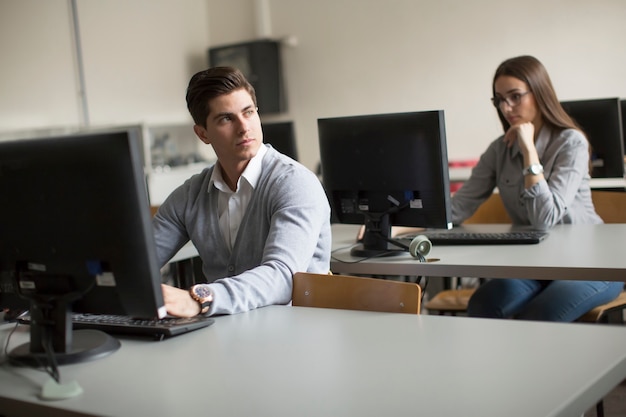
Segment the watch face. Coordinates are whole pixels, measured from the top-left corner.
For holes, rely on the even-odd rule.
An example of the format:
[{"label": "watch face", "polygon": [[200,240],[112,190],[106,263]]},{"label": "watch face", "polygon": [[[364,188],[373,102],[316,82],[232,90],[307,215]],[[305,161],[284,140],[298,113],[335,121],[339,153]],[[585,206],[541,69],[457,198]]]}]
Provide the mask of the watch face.
[{"label": "watch face", "polygon": [[526,175],[530,174],[532,175],[536,175],[540,174],[544,172],[543,166],[540,164],[532,164],[523,170],[523,174]]},{"label": "watch face", "polygon": [[199,299],[204,299],[212,295],[211,291],[210,291],[209,287],[201,285],[200,285],[193,287],[193,291]]}]

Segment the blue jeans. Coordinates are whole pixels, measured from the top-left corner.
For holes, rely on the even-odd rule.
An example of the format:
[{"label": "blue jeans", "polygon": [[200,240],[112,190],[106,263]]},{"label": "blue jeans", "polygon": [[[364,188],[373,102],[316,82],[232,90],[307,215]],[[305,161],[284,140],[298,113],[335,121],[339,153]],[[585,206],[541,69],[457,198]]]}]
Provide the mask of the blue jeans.
[{"label": "blue jeans", "polygon": [[615,299],[624,288],[624,282],[590,281],[556,281],[521,279],[492,279],[479,287],[470,299],[468,306],[468,315],[472,317],[501,318],[514,318],[526,320],[534,320],[568,322],[574,321],[587,312],[597,306]]}]

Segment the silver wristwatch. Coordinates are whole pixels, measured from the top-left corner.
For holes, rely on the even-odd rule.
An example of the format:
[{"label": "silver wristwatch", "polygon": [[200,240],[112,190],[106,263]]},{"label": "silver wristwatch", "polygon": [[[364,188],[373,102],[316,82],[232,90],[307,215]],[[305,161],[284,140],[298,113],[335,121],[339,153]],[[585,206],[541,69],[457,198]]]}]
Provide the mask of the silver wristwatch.
[{"label": "silver wristwatch", "polygon": [[532,164],[522,170],[522,173],[524,176],[529,175],[538,175],[544,172],[543,166],[541,164],[537,163],[538,164]]}]

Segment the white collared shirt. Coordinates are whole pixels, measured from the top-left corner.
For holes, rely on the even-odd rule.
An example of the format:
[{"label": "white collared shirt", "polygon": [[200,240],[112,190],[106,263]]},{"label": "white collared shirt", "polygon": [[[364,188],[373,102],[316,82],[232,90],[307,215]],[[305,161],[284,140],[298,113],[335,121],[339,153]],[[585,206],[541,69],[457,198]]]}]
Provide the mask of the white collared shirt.
[{"label": "white collared shirt", "polygon": [[209,186],[210,188],[213,184],[219,191],[218,204],[218,210],[220,230],[229,248],[232,249],[242,220],[262,172],[262,160],[267,150],[266,146],[262,144],[257,153],[250,161],[239,179],[237,183],[236,191],[232,191],[224,181],[221,170],[217,164],[213,171]]}]

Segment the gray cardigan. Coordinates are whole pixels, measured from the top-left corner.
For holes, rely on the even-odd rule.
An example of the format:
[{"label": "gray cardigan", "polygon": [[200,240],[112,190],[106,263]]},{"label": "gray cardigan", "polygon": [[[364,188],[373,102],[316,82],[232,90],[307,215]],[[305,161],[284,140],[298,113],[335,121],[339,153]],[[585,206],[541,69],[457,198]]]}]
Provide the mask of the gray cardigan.
[{"label": "gray cardigan", "polygon": [[193,176],[171,193],[161,206],[153,220],[158,260],[162,266],[189,240],[193,242],[203,262],[203,272],[216,296],[208,314],[233,314],[272,304],[288,304],[291,299],[293,273],[301,271],[324,273],[329,272],[331,243],[330,209],[326,195],[318,179],[310,170],[267,145],[269,149],[262,161],[262,173],[241,224],[231,253],[220,231],[217,211],[218,189],[208,186],[214,165]]}]

